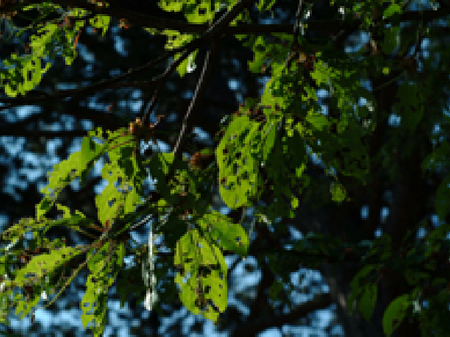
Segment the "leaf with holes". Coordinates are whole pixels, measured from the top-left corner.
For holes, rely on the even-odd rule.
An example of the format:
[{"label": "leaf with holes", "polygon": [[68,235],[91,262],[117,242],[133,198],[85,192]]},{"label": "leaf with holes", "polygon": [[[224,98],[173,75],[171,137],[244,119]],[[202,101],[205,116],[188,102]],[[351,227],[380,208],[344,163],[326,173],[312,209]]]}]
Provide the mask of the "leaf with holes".
[{"label": "leaf with holes", "polygon": [[216,156],[219,170],[220,194],[227,207],[236,208],[247,204],[251,198],[256,195],[258,182],[258,173],[257,162],[251,151],[256,151],[250,147],[254,144],[252,136],[258,132],[258,123],[252,123],[247,116],[242,116],[234,119],[230,124],[225,134],[216,150]]},{"label": "leaf with holes", "polygon": [[176,283],[181,287],[180,299],[189,311],[195,314],[202,314],[202,316],[213,321],[217,320],[219,314],[225,310],[227,303],[227,286],[226,282],[227,270],[227,266],[220,250],[214,243],[208,242],[205,238],[201,236],[198,230],[194,229],[187,232],[177,243],[175,251],[175,258],[174,262],[179,270],[175,279]]},{"label": "leaf with holes", "polygon": [[204,215],[202,219],[199,220],[199,225],[211,239],[210,241],[216,243],[223,250],[228,250],[236,253],[242,256],[246,256],[249,243],[247,236],[243,228],[238,224],[231,223],[228,217],[218,212],[213,211],[213,212]]},{"label": "leaf with holes", "polygon": [[47,254],[42,254],[34,257],[29,261],[27,265],[18,271],[14,280],[14,282],[18,287],[22,286],[26,283],[32,278],[38,279],[41,278],[59,266],[76,256],[82,252],[82,250],[76,248],[70,247],[65,247],[55,250]]}]

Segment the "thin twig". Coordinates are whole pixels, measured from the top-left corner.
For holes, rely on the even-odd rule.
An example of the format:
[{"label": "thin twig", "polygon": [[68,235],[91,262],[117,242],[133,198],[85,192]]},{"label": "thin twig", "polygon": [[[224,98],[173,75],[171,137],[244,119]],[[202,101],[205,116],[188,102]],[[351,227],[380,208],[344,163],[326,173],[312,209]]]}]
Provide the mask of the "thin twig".
[{"label": "thin twig", "polygon": [[205,58],[204,65],[193,96],[185,116],[184,115],[182,126],[180,130],[178,138],[174,148],[173,153],[175,158],[181,158],[183,145],[185,142],[185,138],[187,134],[188,130],[190,130],[193,124],[193,120],[196,112],[198,108],[200,99],[203,95],[206,89],[206,85],[210,76],[212,72],[212,61],[215,50],[215,43],[213,42],[210,49],[209,49]]},{"label": "thin twig", "polygon": [[[179,159],[182,154],[182,149],[187,137],[187,132],[192,126],[193,118],[198,107],[200,97],[201,97],[206,89],[206,84],[212,71],[212,60],[215,49],[215,43],[212,41],[211,46],[206,55],[203,68],[195,90],[194,94],[187,111],[175,145],[173,151],[174,157]],[[169,181],[173,178],[174,172],[173,165],[171,165],[167,175],[166,180]],[[146,203],[155,203],[159,200],[160,196],[155,197],[157,198],[148,198]],[[151,105],[147,112],[151,112],[150,108],[155,104],[158,93],[155,92]],[[150,220],[150,219],[145,218],[145,222],[140,221],[138,224],[129,227],[133,229],[142,224]],[[137,208],[143,209],[145,206],[143,205]]]},{"label": "thin twig", "polygon": [[295,49],[293,50],[298,49],[299,43],[299,35],[301,22],[301,17],[303,9],[303,0],[299,0],[299,2],[296,14],[296,19],[293,30],[293,41],[292,48]]}]

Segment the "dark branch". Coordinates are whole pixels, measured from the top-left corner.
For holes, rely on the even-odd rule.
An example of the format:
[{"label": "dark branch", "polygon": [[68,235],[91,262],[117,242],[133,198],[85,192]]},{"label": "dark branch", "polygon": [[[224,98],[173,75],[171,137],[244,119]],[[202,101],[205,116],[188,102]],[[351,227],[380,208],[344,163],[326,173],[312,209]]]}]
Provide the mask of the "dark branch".
[{"label": "dark branch", "polygon": [[[158,17],[151,14],[137,12],[124,9],[116,6],[102,7],[96,5],[85,1],[75,0],[54,0],[53,2],[60,5],[86,9],[97,14],[105,14],[113,17],[126,19],[133,25],[163,30],[166,29],[176,30],[183,33],[202,34],[209,28],[208,24],[192,24],[184,21]],[[266,25],[256,24],[242,24],[235,26],[221,29],[221,33],[229,35],[244,34],[293,33],[293,24],[270,24]],[[450,15],[450,6],[443,6],[436,10],[412,11],[405,12],[399,17],[400,21],[420,21],[427,22]],[[345,28],[346,25],[354,26],[354,24],[359,25],[362,21],[356,18],[354,21],[346,24],[340,20],[318,21],[307,21],[308,29],[335,32]],[[26,3],[41,3],[41,1],[33,0]],[[248,1],[243,1],[245,7]]]},{"label": "dark branch", "polygon": [[[67,90],[62,90],[52,94],[38,93],[30,93],[28,97],[10,98],[1,98],[1,103],[7,104],[0,107],[0,111],[27,104],[36,104],[50,100],[71,97],[93,93],[99,90],[130,86],[153,86],[167,78],[176,67],[206,40],[210,39],[217,34],[258,34],[281,33],[295,34],[295,25],[289,24],[274,24],[270,25],[246,24],[230,27],[226,25],[251,1],[247,0],[239,3],[211,27],[207,25],[190,24],[167,19],[155,18],[150,15],[122,10],[99,7],[93,4],[76,0],[57,0],[53,2],[63,5],[83,8],[97,13],[101,13],[119,17],[124,17],[136,24],[148,27],[150,22],[153,28],[160,28],[180,30],[185,33],[204,33],[202,37],[193,41],[185,46],[165,52],[162,56],[139,67],[130,70],[126,73],[82,88]],[[180,57],[168,67],[164,73],[146,83],[129,82],[125,83],[119,83],[135,74],[146,70],[174,55],[180,51],[184,51]],[[342,33],[355,31],[361,22],[360,20],[355,20],[349,23],[345,23],[340,20],[331,20],[327,21],[307,21],[308,29]],[[414,11],[406,12],[401,15],[400,21],[416,21],[425,23],[450,15],[450,6],[438,10]],[[29,1],[34,4],[38,1]]]},{"label": "dark branch", "polygon": [[44,93],[37,91],[30,92],[24,97],[6,98],[4,97],[0,98],[0,103],[6,104],[0,107],[0,111],[6,110],[15,107],[25,105],[32,105],[50,101],[57,99],[72,98],[83,95],[96,93],[100,90],[111,89],[125,87],[147,87],[156,85],[153,81],[134,81],[120,82],[135,74],[139,73],[154,66],[168,57],[173,53],[170,53],[151,61],[146,64],[136,68],[130,69],[127,73],[119,75],[115,77],[101,81],[85,87],[75,89],[63,90],[58,91],[52,94]]}]

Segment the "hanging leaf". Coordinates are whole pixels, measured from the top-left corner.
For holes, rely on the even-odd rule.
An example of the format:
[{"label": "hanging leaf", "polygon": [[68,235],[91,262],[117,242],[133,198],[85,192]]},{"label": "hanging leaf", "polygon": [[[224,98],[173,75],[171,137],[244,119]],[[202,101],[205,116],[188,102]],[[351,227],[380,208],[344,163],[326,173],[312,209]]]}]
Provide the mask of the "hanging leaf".
[{"label": "hanging leaf", "polygon": [[226,281],[227,271],[227,267],[220,249],[213,243],[209,242],[196,230],[189,230],[178,242],[175,251],[175,258],[174,262],[179,270],[175,279],[181,290],[180,297],[181,300],[188,310],[195,314],[200,314],[209,320],[216,321],[220,312],[225,310],[227,303],[227,286]]},{"label": "hanging leaf", "polygon": [[376,284],[369,283],[364,286],[358,305],[358,308],[366,320],[369,321],[374,311],[377,298],[377,294],[378,288]]},{"label": "hanging leaf", "polygon": [[394,331],[398,328],[406,316],[407,310],[411,304],[410,295],[406,294],[397,298],[391,302],[384,313],[383,318],[382,325],[383,323],[383,329],[387,336],[390,337]]}]

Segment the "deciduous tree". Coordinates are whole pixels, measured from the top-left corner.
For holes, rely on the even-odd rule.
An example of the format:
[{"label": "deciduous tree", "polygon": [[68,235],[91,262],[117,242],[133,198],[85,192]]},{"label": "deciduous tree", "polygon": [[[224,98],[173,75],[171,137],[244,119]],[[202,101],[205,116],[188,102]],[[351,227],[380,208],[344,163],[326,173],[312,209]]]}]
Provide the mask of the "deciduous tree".
[{"label": "deciduous tree", "polygon": [[[64,113],[95,121],[95,127],[84,135],[80,149],[52,167],[33,216],[24,218],[2,231],[0,305],[4,324],[12,313],[23,318],[57,301],[76,277],[85,277],[86,291],[80,303],[83,325],[101,336],[107,323],[108,297],[114,285],[124,304],[132,295],[149,310],[159,311],[176,294],[190,312],[216,322],[218,329],[228,329],[233,335],[250,336],[269,328],[295,324],[312,312],[335,304],[338,321],[348,336],[412,336],[427,335],[446,336],[449,332],[449,269],[448,212],[450,204],[448,123],[449,55],[448,43],[450,7],[439,1],[420,2],[410,1],[300,1],[293,6],[282,1],[180,1],[140,2],[65,0],[43,1],[0,1],[5,49],[0,69],[2,113],[21,106],[56,102],[60,105],[107,90],[113,93],[129,88],[141,91],[145,105],[138,116],[125,112],[110,98],[109,112],[97,113],[88,106]],[[97,46],[91,36],[101,37],[117,27],[153,36],[154,45],[164,45],[126,69],[118,69],[113,59],[107,76],[87,85],[48,91],[43,84],[52,67],[64,60],[67,72],[77,59],[80,45],[87,46],[95,56]],[[237,110],[224,116],[207,109],[215,85],[224,80],[221,65],[234,48],[247,48],[252,58],[243,66],[255,76],[247,82],[247,96]],[[261,277],[252,295],[239,299],[249,307],[249,314],[238,320],[227,310],[228,277],[242,257],[255,256]],[[316,293],[306,302],[296,304],[291,295],[302,286],[290,279],[300,267],[319,270],[328,283],[328,291]],[[90,189],[101,180],[105,189],[95,195],[95,211],[81,209],[63,195],[76,184]],[[181,98],[164,95],[175,78],[191,88],[189,104],[176,104]],[[78,244],[50,234],[55,227],[77,232],[82,239]],[[210,142],[197,142],[193,131],[203,128],[211,137]],[[145,245],[133,239],[133,232],[149,228]],[[181,123],[171,125],[169,103],[176,109]],[[35,136],[50,137],[53,131],[38,130]],[[237,261],[228,265],[224,258],[235,254]],[[14,130],[4,129],[4,134],[17,136]],[[221,322],[234,319],[238,327]]]}]

